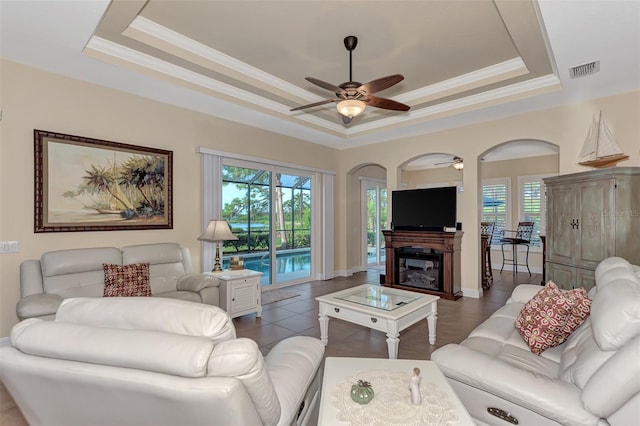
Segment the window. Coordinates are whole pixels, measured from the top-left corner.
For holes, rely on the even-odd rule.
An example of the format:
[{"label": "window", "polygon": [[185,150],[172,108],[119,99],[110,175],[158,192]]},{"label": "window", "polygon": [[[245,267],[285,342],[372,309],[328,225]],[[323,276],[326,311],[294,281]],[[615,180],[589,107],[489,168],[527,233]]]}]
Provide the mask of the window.
[{"label": "window", "polygon": [[542,179],[548,175],[536,175],[532,176],[521,176],[518,178],[519,194],[519,221],[531,221],[535,222],[532,238],[531,247],[541,247],[540,233],[544,233],[546,224],[545,221],[546,200],[545,193],[545,186]]},{"label": "window", "polygon": [[492,246],[497,246],[501,236],[501,232],[506,229],[511,229],[510,226],[510,187],[508,178],[500,178],[498,179],[488,179],[482,180],[482,221],[491,222],[495,222],[494,231],[492,241]]},{"label": "window", "polygon": [[[227,243],[225,254],[232,255],[239,253],[245,257],[245,267],[250,269],[247,261],[253,257],[257,267],[269,267],[270,273],[263,275],[263,285],[279,287],[308,281],[310,276],[318,280],[334,278],[334,171],[311,168],[278,161],[270,161],[250,156],[213,150],[201,146],[197,151],[202,154],[202,230],[211,218],[225,217],[241,239],[237,250]],[[211,270],[217,244],[203,241],[201,252],[202,271]],[[268,253],[264,246],[266,242],[269,247]],[[304,277],[292,275],[305,273]],[[282,197],[276,195],[279,190]]]},{"label": "window", "polygon": [[311,273],[311,175],[289,174],[282,168],[228,159],[224,161],[222,167],[222,217],[227,221],[238,240],[224,241],[224,256],[235,255],[243,255],[245,267],[263,273],[262,285],[277,285],[283,282],[309,277]]}]

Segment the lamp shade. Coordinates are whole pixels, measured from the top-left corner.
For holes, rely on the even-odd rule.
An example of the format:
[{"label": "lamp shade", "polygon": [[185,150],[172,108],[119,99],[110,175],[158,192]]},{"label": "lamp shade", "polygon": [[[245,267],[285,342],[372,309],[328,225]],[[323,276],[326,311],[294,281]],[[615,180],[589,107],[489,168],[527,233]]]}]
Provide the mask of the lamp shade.
[{"label": "lamp shade", "polygon": [[198,237],[198,240],[214,242],[232,240],[239,240],[232,232],[226,220],[219,219],[217,220],[211,220],[208,225],[204,232]]},{"label": "lamp shade", "polygon": [[348,99],[338,102],[336,108],[339,113],[350,118],[352,118],[360,114],[365,110],[366,104],[362,101],[354,99]]}]

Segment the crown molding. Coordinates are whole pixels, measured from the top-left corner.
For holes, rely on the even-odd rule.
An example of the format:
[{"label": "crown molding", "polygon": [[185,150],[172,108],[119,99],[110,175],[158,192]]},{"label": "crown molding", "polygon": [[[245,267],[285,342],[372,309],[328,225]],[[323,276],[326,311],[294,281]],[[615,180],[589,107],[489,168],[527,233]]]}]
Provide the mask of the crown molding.
[{"label": "crown molding", "polygon": [[524,62],[519,56],[512,59],[474,71],[428,86],[408,92],[395,97],[395,100],[405,103],[409,102],[420,103],[479,87],[530,73]]},{"label": "crown molding", "polygon": [[111,57],[117,60],[126,62],[153,73],[159,73],[174,79],[189,83],[266,109],[289,116],[289,107],[282,104],[265,98],[250,92],[219,81],[171,63],[146,54],[141,53],[130,48],[99,37],[91,37],[84,50]]},{"label": "crown molding", "polygon": [[476,109],[480,106],[489,103],[494,103],[501,100],[506,101],[514,98],[518,98],[535,91],[550,90],[553,88],[560,88],[561,83],[556,75],[551,74],[544,76],[507,86],[480,93],[417,110],[410,110],[405,115],[397,117],[390,117],[361,124],[356,127],[349,129],[348,136],[352,136],[384,127],[396,125],[408,121],[422,119],[446,113],[448,115],[472,108]]},{"label": "crown molding", "polygon": [[238,74],[246,76],[250,80],[241,80],[258,87],[264,88],[265,85],[279,92],[295,96],[310,102],[324,99],[310,92],[276,77],[259,69],[194,40],[146,18],[137,16],[123,33],[127,37],[167,52],[186,60],[216,71],[232,78],[238,79]]},{"label": "crown molding", "polygon": [[[411,121],[424,120],[437,116],[448,115],[488,104],[520,97],[535,91],[547,90],[561,84],[556,75],[549,75],[533,79],[424,108],[410,111],[399,116],[389,117],[354,125],[346,129],[336,121],[332,121],[312,114],[290,112],[287,106],[187,69],[102,38],[95,36],[90,39],[85,48],[86,51],[108,56],[118,61],[126,62],[148,73],[161,74],[175,80],[220,94],[232,99],[261,108],[278,116],[301,121],[346,139],[382,128],[400,125]],[[520,60],[519,58],[485,69],[444,82],[442,86],[454,87],[456,83],[461,84],[471,81],[477,81],[483,76],[496,75],[497,69],[503,72],[518,69]]]}]

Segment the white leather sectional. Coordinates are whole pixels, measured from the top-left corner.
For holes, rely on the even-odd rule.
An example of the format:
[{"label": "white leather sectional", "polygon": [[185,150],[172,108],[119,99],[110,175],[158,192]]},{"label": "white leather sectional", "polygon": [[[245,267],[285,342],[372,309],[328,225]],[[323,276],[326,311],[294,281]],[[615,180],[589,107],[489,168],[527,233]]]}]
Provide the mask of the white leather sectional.
[{"label": "white leather sectional", "polygon": [[439,365],[472,416],[479,424],[508,425],[509,420],[517,419],[519,425],[640,425],[640,267],[631,264],[622,258],[612,257],[601,262],[595,271],[596,287],[588,293],[592,299],[591,315],[562,345],[546,350],[539,356],[531,352],[514,325],[517,316],[527,301],[543,287],[532,285],[521,285],[516,288],[507,303],[473,331],[461,344],[450,344],[436,350],[431,358]]},{"label": "white leather sectional", "polygon": [[193,267],[189,250],[174,243],[157,243],[129,246],[120,248],[108,247],[73,249],[46,252],[38,259],[27,260],[22,262],[20,270],[20,282],[21,298],[16,306],[17,314],[20,319],[36,317],[52,319],[63,299],[77,297],[102,297],[104,286],[103,263],[126,265],[138,263],[149,263],[150,283],[152,296],[174,298],[219,306],[219,281],[208,275],[195,273]]},{"label": "white leather sectional", "polygon": [[264,358],[254,340],[236,337],[231,317],[220,308],[199,303],[161,298],[132,297],[128,298],[71,298],[63,301],[53,321],[31,318],[17,324],[11,332],[11,346],[0,347],[0,377],[30,425],[290,425],[313,424],[321,378],[324,346],[319,339],[305,336],[292,337],[279,342]]}]

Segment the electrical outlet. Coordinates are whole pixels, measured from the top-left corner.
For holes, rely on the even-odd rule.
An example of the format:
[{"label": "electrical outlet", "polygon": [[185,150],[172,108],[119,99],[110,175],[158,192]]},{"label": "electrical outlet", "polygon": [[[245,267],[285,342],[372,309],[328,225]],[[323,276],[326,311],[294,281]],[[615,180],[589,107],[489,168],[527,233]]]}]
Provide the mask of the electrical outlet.
[{"label": "electrical outlet", "polygon": [[0,253],[17,253],[18,251],[18,241],[0,241]]}]

